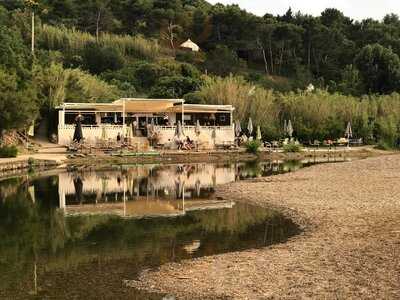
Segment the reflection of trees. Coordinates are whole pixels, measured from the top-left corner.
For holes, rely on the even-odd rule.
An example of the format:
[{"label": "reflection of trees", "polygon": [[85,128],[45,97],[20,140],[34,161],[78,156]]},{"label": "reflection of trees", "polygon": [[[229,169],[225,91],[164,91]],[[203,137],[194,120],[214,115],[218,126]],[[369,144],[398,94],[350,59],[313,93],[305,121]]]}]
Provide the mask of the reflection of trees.
[{"label": "reflection of trees", "polygon": [[258,224],[273,217],[276,212],[267,209],[263,209],[259,207],[241,204],[243,205],[236,205],[231,209],[226,209],[211,211],[202,211],[194,213],[194,218],[200,223],[202,228],[208,232],[229,233],[244,233],[248,227],[254,224]]},{"label": "reflection of trees", "polygon": [[164,261],[170,259],[167,249],[172,246],[165,241],[173,241],[179,237],[198,238],[210,234],[218,236],[222,241],[227,234],[242,234],[253,225],[274,217],[274,213],[268,210],[249,206],[236,206],[232,209],[228,209],[192,212],[185,216],[171,219],[165,218],[143,219],[144,220],[125,219],[109,216],[79,216],[66,218],[54,207],[44,205],[39,202],[35,204],[30,200],[25,188],[21,188],[18,193],[1,204],[0,209],[0,232],[2,236],[0,243],[0,257],[7,257],[7,261],[13,265],[20,265],[27,261],[33,261],[36,257],[47,256],[48,263],[56,268],[75,265],[84,261],[88,261],[95,255],[101,255],[118,258],[125,256],[134,257],[139,261],[144,261],[151,256],[153,260]]},{"label": "reflection of trees", "polygon": [[[28,277],[32,274],[33,264],[42,254],[55,253],[63,248],[67,237],[65,227],[63,216],[57,211],[55,207],[49,207],[48,202],[44,201],[37,203],[33,202],[25,184],[16,185],[16,192],[5,198],[0,204],[0,262],[2,262],[2,268],[14,271],[13,280],[17,280],[21,277]],[[6,279],[0,281],[0,290],[10,284],[16,284]]]},{"label": "reflection of trees", "polygon": [[[0,193],[3,197],[0,202],[0,268],[14,271],[5,273],[0,272],[0,299],[2,290],[14,290],[16,285],[32,286],[33,265],[38,265],[39,277],[45,265],[46,271],[69,270],[73,267],[99,258],[120,260],[126,258],[134,261],[135,266],[160,264],[178,258],[190,257],[183,246],[198,240],[200,245],[195,255],[207,255],[232,250],[254,247],[281,240],[289,233],[295,233],[295,226],[275,212],[257,207],[239,204],[230,209],[194,211],[178,218],[124,219],[113,216],[78,216],[65,218],[62,212],[57,209],[58,199],[57,177],[49,177],[35,182],[36,203],[30,196],[27,183],[19,180],[7,183],[0,183]],[[185,174],[201,171],[201,164],[195,168],[189,168]],[[201,183],[197,181],[192,193],[199,193]],[[254,174],[259,172],[259,164],[254,164]],[[157,169],[153,169],[153,176],[157,174]],[[121,175],[128,177],[129,173]],[[134,177],[136,181],[140,177]],[[45,279],[51,281],[51,277]]]}]

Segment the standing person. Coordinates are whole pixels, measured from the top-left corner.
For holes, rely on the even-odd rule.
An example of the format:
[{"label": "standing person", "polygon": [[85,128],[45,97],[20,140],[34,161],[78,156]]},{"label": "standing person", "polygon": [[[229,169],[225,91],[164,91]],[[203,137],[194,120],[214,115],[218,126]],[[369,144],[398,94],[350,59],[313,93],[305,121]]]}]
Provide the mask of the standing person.
[{"label": "standing person", "polygon": [[118,143],[121,142],[121,136],[119,132],[118,131],[117,137],[117,141]]}]

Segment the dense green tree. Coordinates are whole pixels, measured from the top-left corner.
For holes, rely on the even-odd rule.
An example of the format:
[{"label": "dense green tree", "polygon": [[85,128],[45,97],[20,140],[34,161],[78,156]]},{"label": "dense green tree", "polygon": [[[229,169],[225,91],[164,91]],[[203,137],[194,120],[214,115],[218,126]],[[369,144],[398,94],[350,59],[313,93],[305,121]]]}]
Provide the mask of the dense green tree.
[{"label": "dense green tree", "polygon": [[206,59],[204,67],[210,72],[215,74],[225,76],[238,71],[240,68],[245,66],[245,63],[237,56],[238,55],[226,46],[217,46],[213,51],[209,52]]},{"label": "dense green tree", "polygon": [[28,74],[29,62],[29,52],[26,46],[23,42],[21,35],[17,31],[12,29],[5,26],[0,26],[0,64],[6,68],[10,70],[16,71],[18,76],[25,78],[30,74]]},{"label": "dense green tree", "polygon": [[150,94],[151,97],[160,98],[181,98],[186,94],[191,93],[198,89],[200,85],[200,80],[182,76],[172,76],[170,77],[164,77],[160,78],[156,85],[153,88]]},{"label": "dense green tree", "polygon": [[389,49],[377,44],[365,46],[356,57],[355,62],[357,67],[360,71],[366,90],[371,93],[390,93],[399,89],[400,87],[400,61],[399,56]]},{"label": "dense green tree", "polygon": [[34,87],[26,82],[22,83],[18,83],[18,78],[15,73],[10,73],[0,67],[0,137],[2,137],[4,130],[25,128],[31,124],[37,114],[38,108],[36,102],[36,95]]},{"label": "dense green tree", "polygon": [[87,43],[83,51],[83,62],[85,69],[89,70],[91,73],[98,74],[108,70],[114,71],[122,68],[124,64],[124,60],[121,54],[117,49],[110,47],[104,47],[95,43]]}]

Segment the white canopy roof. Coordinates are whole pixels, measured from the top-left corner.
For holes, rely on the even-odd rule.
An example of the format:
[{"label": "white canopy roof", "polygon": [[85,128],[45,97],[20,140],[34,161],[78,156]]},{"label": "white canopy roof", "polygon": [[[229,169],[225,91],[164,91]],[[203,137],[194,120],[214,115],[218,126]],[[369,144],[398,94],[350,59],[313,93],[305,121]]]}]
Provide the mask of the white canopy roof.
[{"label": "white canopy roof", "polygon": [[200,47],[189,39],[188,40],[180,45],[180,47],[190,49],[195,52],[198,52],[200,49]]}]

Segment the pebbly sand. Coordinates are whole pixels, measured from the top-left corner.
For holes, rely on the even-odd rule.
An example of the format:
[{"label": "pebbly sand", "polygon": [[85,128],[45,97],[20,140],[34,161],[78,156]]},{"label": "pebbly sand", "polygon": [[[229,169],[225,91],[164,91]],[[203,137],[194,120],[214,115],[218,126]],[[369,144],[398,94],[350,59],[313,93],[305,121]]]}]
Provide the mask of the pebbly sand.
[{"label": "pebbly sand", "polygon": [[134,287],[154,292],[168,293],[176,296],[180,299],[298,299],[302,298],[325,299],[400,299],[400,155],[393,155],[370,158],[353,162],[314,166],[294,173],[240,182],[221,187],[218,192],[222,198],[255,203],[278,208],[289,215],[303,228],[304,232],[285,243],[265,248],[219,255],[163,265],[158,270],[149,270],[142,273],[139,280],[131,283]]}]

